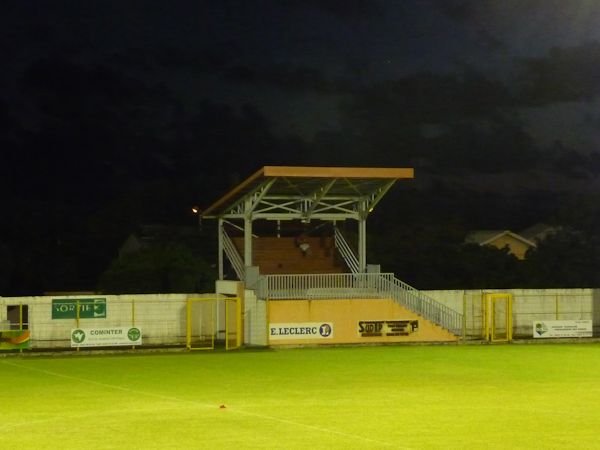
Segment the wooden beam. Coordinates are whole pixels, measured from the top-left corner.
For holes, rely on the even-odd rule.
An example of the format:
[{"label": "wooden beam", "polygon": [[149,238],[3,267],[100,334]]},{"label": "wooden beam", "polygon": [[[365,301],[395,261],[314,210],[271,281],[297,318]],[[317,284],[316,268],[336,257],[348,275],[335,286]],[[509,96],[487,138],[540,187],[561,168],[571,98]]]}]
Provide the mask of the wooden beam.
[{"label": "wooden beam", "polygon": [[266,166],[262,169],[264,177],[280,177],[335,178],[364,178],[387,179],[410,179],[414,178],[414,168],[384,168],[362,167],[317,167],[295,166]]}]

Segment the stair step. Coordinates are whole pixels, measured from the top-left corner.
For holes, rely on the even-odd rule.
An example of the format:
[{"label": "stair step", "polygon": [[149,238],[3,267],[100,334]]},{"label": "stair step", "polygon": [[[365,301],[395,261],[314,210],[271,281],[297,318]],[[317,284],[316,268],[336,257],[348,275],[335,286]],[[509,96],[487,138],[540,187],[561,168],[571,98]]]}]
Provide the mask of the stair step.
[{"label": "stair step", "polygon": [[[261,274],[319,273],[344,273],[344,268],[335,252],[333,237],[309,237],[305,240],[310,246],[309,253],[305,255],[296,245],[294,237],[261,237],[252,239],[254,264],[259,266]],[[231,238],[239,253],[243,253],[244,238]]]}]

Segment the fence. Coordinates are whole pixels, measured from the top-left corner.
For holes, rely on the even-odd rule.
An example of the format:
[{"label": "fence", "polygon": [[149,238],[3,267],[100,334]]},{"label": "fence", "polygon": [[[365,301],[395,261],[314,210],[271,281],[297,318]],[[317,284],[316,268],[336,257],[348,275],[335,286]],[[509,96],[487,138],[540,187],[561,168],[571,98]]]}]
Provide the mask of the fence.
[{"label": "fence", "polygon": [[485,324],[484,317],[484,297],[486,293],[508,293],[513,295],[512,311],[513,337],[519,339],[532,338],[534,321],[553,320],[593,320],[594,336],[600,335],[600,289],[507,289],[505,290],[463,290],[441,291],[425,291],[426,295],[446,305],[451,309],[464,314],[464,334],[467,339],[479,339],[483,337]]},{"label": "fence", "polygon": [[[42,297],[0,298],[0,323],[13,329],[19,327],[14,318],[7,317],[11,306],[19,305],[21,310],[25,311],[26,319],[21,327],[29,329],[32,349],[71,348],[71,331],[77,328],[101,329],[135,327],[142,331],[142,346],[186,346],[186,307],[188,295],[182,294],[165,294],[158,295],[71,297]],[[193,297],[210,297],[216,294],[204,294]]]},{"label": "fence", "polygon": [[[0,297],[0,331],[26,329],[30,332],[31,349],[71,348],[71,331],[76,328],[103,328],[136,327],[142,331],[142,346],[186,346],[186,294],[164,294],[156,295],[87,296],[41,297]],[[445,315],[452,324],[459,318],[462,328],[459,334],[468,339],[481,339],[484,334],[484,298],[486,293],[510,293],[512,297],[512,333],[515,339],[532,339],[534,322],[544,320],[592,320],[594,336],[600,336],[600,289],[509,289],[505,290],[476,290],[424,291],[422,298],[412,294],[407,297],[411,302],[432,298],[442,307],[434,308],[434,313]],[[392,298],[389,285],[395,283],[392,274],[332,274],[316,276],[308,275],[296,276],[294,283],[285,275],[274,275],[261,280],[259,287],[261,298],[278,299],[288,298],[307,299],[361,299]],[[245,317],[248,321],[247,342],[263,346],[266,315],[265,303],[247,294]],[[428,302],[422,301],[411,308],[416,312],[427,313]],[[77,302],[88,305],[78,317],[73,313]],[[251,338],[258,330],[262,331],[261,338]],[[197,295],[193,297],[210,297],[216,294]]]},{"label": "fence", "polygon": [[340,273],[338,274],[306,274],[284,275],[269,275],[261,276],[258,286],[258,297],[264,299],[304,299],[373,298],[390,297],[390,288],[393,278],[393,274],[356,274]]}]

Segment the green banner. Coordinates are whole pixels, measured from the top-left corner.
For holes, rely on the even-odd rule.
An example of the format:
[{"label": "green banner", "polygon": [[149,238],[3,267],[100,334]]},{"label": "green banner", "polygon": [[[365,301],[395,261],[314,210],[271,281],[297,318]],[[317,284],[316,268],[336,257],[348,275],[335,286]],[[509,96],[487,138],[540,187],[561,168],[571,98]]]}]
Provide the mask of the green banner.
[{"label": "green banner", "polygon": [[139,327],[111,327],[109,328],[80,328],[71,330],[71,347],[90,347],[113,346],[142,345],[142,333]]},{"label": "green banner", "polygon": [[77,319],[77,304],[79,304],[79,318],[85,319],[88,318],[106,318],[106,298],[83,298],[79,299],[52,299],[52,319]]},{"label": "green banner", "polygon": [[29,330],[6,330],[4,331],[0,331],[0,350],[26,349],[30,348],[30,334]]}]

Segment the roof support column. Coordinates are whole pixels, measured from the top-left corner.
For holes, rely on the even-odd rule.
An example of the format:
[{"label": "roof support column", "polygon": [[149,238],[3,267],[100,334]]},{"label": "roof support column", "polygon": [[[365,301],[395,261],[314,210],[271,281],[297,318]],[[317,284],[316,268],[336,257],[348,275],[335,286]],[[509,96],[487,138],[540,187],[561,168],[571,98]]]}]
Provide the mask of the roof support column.
[{"label": "roof support column", "polygon": [[[252,247],[252,219],[251,214],[245,214],[244,219],[244,263],[245,267],[253,266]],[[251,207],[251,202],[248,200],[246,200],[246,211]]]},{"label": "roof support column", "polygon": [[366,261],[366,221],[368,214],[367,206],[366,201],[361,201],[359,206],[358,223],[358,254],[359,269],[360,273],[365,273],[367,264]]},{"label": "roof support column", "polygon": [[360,273],[366,273],[366,218],[360,218],[358,224],[358,251],[359,267]]},{"label": "roof support column", "polygon": [[223,238],[224,228],[223,226],[224,222],[222,218],[218,218],[218,229],[217,233],[218,237],[218,272],[219,280],[224,280],[224,259]]}]

